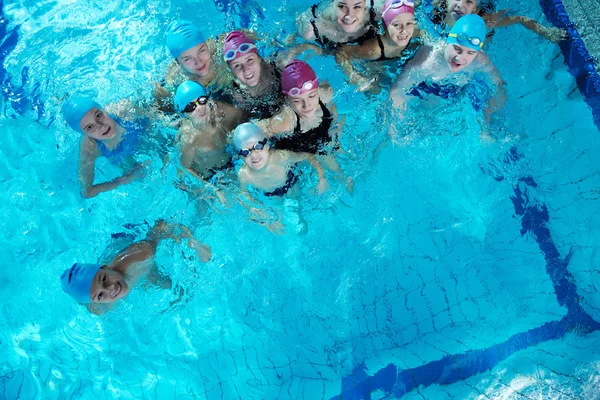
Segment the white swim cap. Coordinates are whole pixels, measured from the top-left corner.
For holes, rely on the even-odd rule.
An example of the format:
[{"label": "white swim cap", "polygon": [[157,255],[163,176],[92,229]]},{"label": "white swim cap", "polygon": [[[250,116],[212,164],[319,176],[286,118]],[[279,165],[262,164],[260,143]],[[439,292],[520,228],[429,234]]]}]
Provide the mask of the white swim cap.
[{"label": "white swim cap", "polygon": [[257,142],[263,140],[265,136],[262,130],[256,125],[252,123],[243,123],[234,130],[233,137],[235,147],[239,150],[247,143],[252,140]]}]

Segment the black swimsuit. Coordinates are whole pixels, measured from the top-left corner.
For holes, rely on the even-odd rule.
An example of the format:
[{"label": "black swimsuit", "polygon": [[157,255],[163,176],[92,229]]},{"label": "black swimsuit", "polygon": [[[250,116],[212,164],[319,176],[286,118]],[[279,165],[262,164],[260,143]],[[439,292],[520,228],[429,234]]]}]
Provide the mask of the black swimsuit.
[{"label": "black swimsuit", "polygon": [[377,29],[376,12],[374,6],[374,0],[371,0],[369,12],[369,16],[368,31],[363,35],[356,39],[345,42],[336,42],[320,35],[316,23],[317,17],[316,13],[318,5],[313,5],[311,9],[313,18],[310,22],[312,26],[315,37],[315,42],[319,44],[322,47],[329,50],[334,50],[345,44],[359,44],[376,36],[377,34]]},{"label": "black swimsuit", "polygon": [[264,195],[269,197],[276,196],[284,196],[297,182],[299,178],[299,173],[298,175],[293,167],[288,170],[287,177],[286,181],[284,185],[270,192],[264,192]]},{"label": "black swimsuit", "polygon": [[333,140],[329,132],[333,119],[331,113],[323,103],[319,101],[323,114],[321,122],[317,127],[313,128],[306,132],[302,132],[301,128],[300,119],[296,113],[297,121],[293,134],[288,136],[272,138],[274,145],[277,149],[298,152],[304,152],[314,154],[319,154],[323,155],[329,153],[322,148]]}]

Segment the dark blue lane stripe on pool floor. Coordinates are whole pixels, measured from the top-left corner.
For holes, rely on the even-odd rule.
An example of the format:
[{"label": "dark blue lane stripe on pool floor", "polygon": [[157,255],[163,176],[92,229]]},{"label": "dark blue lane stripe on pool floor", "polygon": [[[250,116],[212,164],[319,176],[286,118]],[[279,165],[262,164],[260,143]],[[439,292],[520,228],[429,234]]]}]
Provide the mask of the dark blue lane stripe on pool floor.
[{"label": "dark blue lane stripe on pool floor", "polygon": [[[581,334],[586,334],[600,329],[600,323],[595,321],[581,308],[572,275],[568,270],[569,256],[562,260],[548,229],[549,214],[545,205],[530,205],[527,188],[538,186],[531,177],[520,178],[511,198],[515,209],[515,214],[521,217],[521,235],[531,232],[546,260],[546,272],[550,277],[560,305],[566,307],[568,311],[567,315],[559,321],[547,323],[537,328],[516,334],[504,342],[485,349],[471,351],[461,354],[447,356],[439,360],[412,369],[400,370],[393,364],[384,367],[371,376],[367,375],[365,364],[360,365],[348,376],[342,379],[342,392],[333,399],[347,400],[370,399],[373,391],[382,390],[388,395],[402,396],[417,387],[435,384],[451,384],[489,370],[515,352],[546,341],[561,338],[566,332],[575,331]],[[514,152],[513,156],[521,157]]]},{"label": "dark blue lane stripe on pool floor", "polygon": [[563,3],[561,0],[540,0],[541,6],[547,19],[555,25],[568,31],[570,39],[562,42],[559,45],[569,68],[570,73],[575,77],[579,88],[591,108],[595,123],[600,131],[600,77],[598,73],[593,59],[587,50],[583,41],[572,21],[571,21]]}]

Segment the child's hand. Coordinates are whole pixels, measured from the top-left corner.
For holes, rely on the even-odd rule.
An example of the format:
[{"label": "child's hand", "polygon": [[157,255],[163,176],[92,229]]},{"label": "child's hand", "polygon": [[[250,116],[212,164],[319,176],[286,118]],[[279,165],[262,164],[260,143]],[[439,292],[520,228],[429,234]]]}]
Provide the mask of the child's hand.
[{"label": "child's hand", "polygon": [[199,257],[200,261],[205,263],[211,260],[212,255],[210,247],[207,246],[195,239],[192,238],[188,240],[188,247],[196,251]]},{"label": "child's hand", "polygon": [[541,33],[545,38],[553,42],[554,43],[559,43],[562,41],[569,39],[569,36],[567,31],[566,30],[554,27],[547,27]]},{"label": "child's hand", "polygon": [[321,194],[328,190],[329,188],[327,180],[324,178],[319,178],[319,182],[317,186],[317,190],[319,194]]},{"label": "child's hand", "polygon": [[146,161],[145,163],[138,163],[125,175],[121,179],[121,184],[126,184],[130,183],[134,181],[143,179],[147,175],[147,171],[146,167],[149,165],[150,161]]},{"label": "child's hand", "polygon": [[283,224],[279,221],[272,223],[267,225],[268,230],[273,233],[277,235],[281,235],[285,234],[285,229]]}]

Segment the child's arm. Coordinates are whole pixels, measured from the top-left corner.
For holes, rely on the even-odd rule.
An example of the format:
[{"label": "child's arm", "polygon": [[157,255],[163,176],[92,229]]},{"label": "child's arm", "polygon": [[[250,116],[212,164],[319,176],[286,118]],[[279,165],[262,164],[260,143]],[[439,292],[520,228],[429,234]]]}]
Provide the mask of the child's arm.
[{"label": "child's arm", "polygon": [[489,28],[503,27],[512,25],[519,24],[541,36],[555,43],[557,43],[568,38],[568,33],[563,29],[555,27],[547,27],[528,17],[524,16],[517,16],[505,15],[506,9],[492,14],[485,20],[488,22]]},{"label": "child's arm", "polygon": [[374,80],[367,77],[359,73],[351,62],[352,59],[371,60],[377,59],[380,56],[373,54],[373,49],[366,45],[345,45],[335,53],[335,59],[338,65],[341,67],[342,71],[348,79],[349,83],[359,87],[359,91],[363,91],[368,89]]},{"label": "child's arm", "polygon": [[83,137],[80,145],[78,173],[82,196],[87,199],[94,197],[101,193],[113,190],[120,186],[141,178],[145,175],[142,165],[136,166],[128,173],[111,181],[98,184],[94,184],[95,172],[95,162],[98,156],[98,146],[94,140],[87,137]]},{"label": "child's arm", "polygon": [[506,101],[506,91],[504,87],[504,82],[499,71],[491,61],[487,55],[481,51],[478,55],[478,59],[481,63],[481,69],[490,76],[491,80],[497,88],[495,96],[489,98],[488,106],[484,112],[486,123],[489,125],[492,115],[496,112],[502,110]]},{"label": "child's arm", "polygon": [[308,161],[311,165],[316,171],[318,175],[319,182],[317,186],[318,193],[320,194],[324,192],[329,188],[328,183],[325,177],[325,171],[324,169],[314,155],[309,153],[298,153],[286,151],[287,157],[287,161],[292,164],[297,162],[304,161]]},{"label": "child's arm", "polygon": [[283,109],[277,114],[270,118],[257,121],[256,124],[264,133],[267,138],[270,138],[278,134],[292,131],[294,127],[294,120],[293,118],[294,114],[293,110],[289,107],[283,107]]},{"label": "child's arm", "polygon": [[188,239],[188,247],[189,247],[197,252],[202,262],[208,262],[211,257],[211,251],[209,247],[195,239],[192,233],[188,227],[182,224],[172,224],[162,220],[158,220],[148,236],[148,240],[155,243],[155,247],[161,241],[165,239],[171,239],[178,243],[180,243],[182,239]]},{"label": "child's arm", "polygon": [[312,10],[309,8],[304,12],[297,17],[296,22],[298,30],[298,34],[304,39],[308,41],[311,41],[316,39],[311,21],[313,20]]}]

